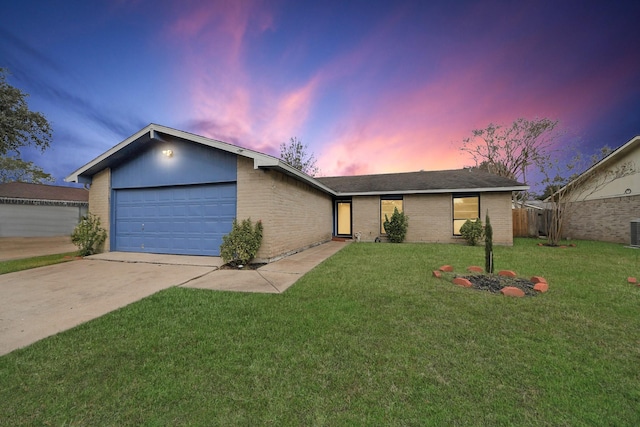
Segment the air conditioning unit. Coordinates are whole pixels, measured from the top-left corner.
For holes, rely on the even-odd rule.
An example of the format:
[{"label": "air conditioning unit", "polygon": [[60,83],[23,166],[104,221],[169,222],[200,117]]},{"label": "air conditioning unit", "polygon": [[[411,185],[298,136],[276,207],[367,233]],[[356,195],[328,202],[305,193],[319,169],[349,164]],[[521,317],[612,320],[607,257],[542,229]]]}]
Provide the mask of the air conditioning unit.
[{"label": "air conditioning unit", "polygon": [[630,245],[634,247],[640,247],[640,219],[636,219],[631,221],[630,226],[631,233],[630,234],[631,239]]}]

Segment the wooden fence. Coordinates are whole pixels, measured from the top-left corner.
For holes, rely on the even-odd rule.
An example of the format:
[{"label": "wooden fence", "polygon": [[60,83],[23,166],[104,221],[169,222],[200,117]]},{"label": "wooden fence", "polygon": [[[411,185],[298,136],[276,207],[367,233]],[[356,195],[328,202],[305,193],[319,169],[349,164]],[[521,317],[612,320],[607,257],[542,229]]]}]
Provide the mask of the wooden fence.
[{"label": "wooden fence", "polygon": [[543,210],[520,208],[512,210],[513,228],[513,237],[536,237],[545,232],[544,222],[545,216]]}]

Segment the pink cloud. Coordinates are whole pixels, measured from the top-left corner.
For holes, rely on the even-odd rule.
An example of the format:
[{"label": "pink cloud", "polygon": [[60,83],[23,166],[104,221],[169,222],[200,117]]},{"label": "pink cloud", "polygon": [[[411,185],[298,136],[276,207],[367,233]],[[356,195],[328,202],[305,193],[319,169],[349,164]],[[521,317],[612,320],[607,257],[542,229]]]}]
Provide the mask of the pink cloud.
[{"label": "pink cloud", "polygon": [[244,146],[277,155],[280,143],[296,135],[307,119],[321,80],[318,76],[280,88],[275,88],[255,70],[250,69],[248,57],[253,32],[261,33],[273,27],[273,14],[260,2],[251,2],[203,2],[179,15],[175,22],[170,26],[170,32],[175,37],[182,51],[183,74],[187,76],[191,114],[196,116],[196,123],[209,123],[200,129],[209,136],[227,141],[236,141]]}]

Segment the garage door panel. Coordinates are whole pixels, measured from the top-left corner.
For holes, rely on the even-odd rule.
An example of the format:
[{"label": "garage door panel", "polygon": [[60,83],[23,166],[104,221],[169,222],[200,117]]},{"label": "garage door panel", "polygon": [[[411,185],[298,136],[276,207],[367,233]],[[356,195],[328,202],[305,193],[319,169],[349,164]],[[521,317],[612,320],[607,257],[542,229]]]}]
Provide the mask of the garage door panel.
[{"label": "garage door panel", "polygon": [[219,255],[219,247],[222,242],[222,237],[230,231],[236,212],[236,187],[235,183],[136,189],[121,189],[115,191],[115,250],[124,251],[204,255]]}]

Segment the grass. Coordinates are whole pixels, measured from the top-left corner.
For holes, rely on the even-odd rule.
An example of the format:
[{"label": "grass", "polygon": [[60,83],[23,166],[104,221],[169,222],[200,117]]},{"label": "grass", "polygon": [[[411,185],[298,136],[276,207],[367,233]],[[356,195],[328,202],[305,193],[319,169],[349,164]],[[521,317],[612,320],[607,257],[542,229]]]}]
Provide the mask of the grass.
[{"label": "grass", "polygon": [[67,253],[58,254],[42,256],[13,260],[0,261],[0,274],[4,274],[24,270],[71,261],[78,254],[75,252],[71,252]]},{"label": "grass", "polygon": [[640,274],[637,252],[618,245],[581,241],[576,248],[535,247],[535,241],[519,239],[513,248],[495,247],[496,268],[514,270],[523,276],[542,275],[551,283],[548,294],[518,299],[458,287],[431,277],[431,271],[446,263],[461,268],[483,264],[483,248],[452,245],[408,244],[352,244],[319,266],[282,295],[249,294],[178,288],[168,289],[95,320],[0,358],[0,425],[330,425],[639,425],[640,417],[640,288],[627,284],[626,277]]}]

